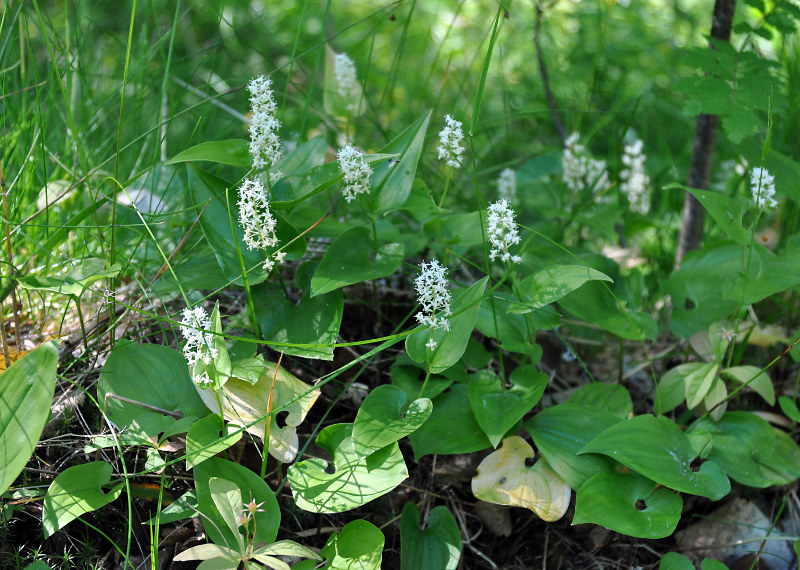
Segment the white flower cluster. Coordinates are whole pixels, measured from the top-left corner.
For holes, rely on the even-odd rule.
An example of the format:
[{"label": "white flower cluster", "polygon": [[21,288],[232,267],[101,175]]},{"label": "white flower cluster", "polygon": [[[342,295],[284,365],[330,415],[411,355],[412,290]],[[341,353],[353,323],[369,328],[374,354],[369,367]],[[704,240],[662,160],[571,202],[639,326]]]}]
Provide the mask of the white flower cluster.
[{"label": "white flower cluster", "polygon": [[489,205],[487,222],[488,224],[487,234],[492,247],[489,256],[493,261],[497,256],[504,262],[518,263],[522,258],[517,255],[512,255],[508,250],[509,246],[518,244],[520,240],[515,219],[515,213],[507,201],[504,199]]},{"label": "white flower cluster", "polygon": [[628,197],[631,210],[644,215],[648,213],[650,206],[650,200],[649,187],[650,179],[646,172],[644,164],[646,157],[642,152],[643,142],[637,139],[633,144],[624,146],[624,153],[621,160],[625,167],[620,173],[621,183],[620,188]]},{"label": "white flower cluster", "polygon": [[280,140],[277,134],[280,124],[275,115],[277,107],[271,87],[271,80],[264,76],[259,76],[249,82],[248,89],[251,94],[250,100],[252,113],[249,129],[251,139],[250,146],[250,152],[253,162],[253,169],[269,169],[269,177],[270,181],[279,179],[282,175],[275,167],[282,157],[282,153],[280,149]]},{"label": "white flower cluster", "polygon": [[456,120],[449,113],[445,118],[446,125],[439,134],[441,145],[437,147],[439,160],[445,159],[448,165],[454,168],[460,168],[460,158],[466,149],[460,144],[464,137],[462,130],[462,123]]},{"label": "white flower cluster", "polygon": [[[450,306],[451,295],[447,288],[446,274],[446,268],[434,259],[429,263],[421,262],[422,273],[415,279],[415,287],[422,310],[416,314],[417,321],[432,328],[442,328],[447,331],[451,330],[448,318],[451,314]],[[436,346],[436,342],[431,338],[427,345],[432,351]]]},{"label": "white flower cluster", "polygon": [[201,387],[208,387],[212,382],[206,372],[194,376],[194,364],[199,360],[209,366],[218,356],[218,352],[214,345],[214,335],[208,332],[211,328],[210,318],[202,307],[197,307],[193,309],[188,308],[184,309],[180,330],[186,341],[183,349],[183,353],[187,361],[189,369],[194,381]]},{"label": "white flower cluster", "polygon": [[516,200],[516,172],[510,168],[505,168],[500,174],[497,180],[498,194],[499,198],[506,200],[510,203],[514,203]]},{"label": "white flower cluster", "polygon": [[344,186],[342,189],[342,194],[348,203],[354,199],[359,195],[370,191],[370,178],[373,172],[372,169],[364,159],[364,152],[349,144],[337,152],[337,157],[342,171],[344,175]]},{"label": "white flower cluster", "polygon": [[356,68],[354,63],[345,53],[335,54],[334,63],[334,73],[337,85],[338,92],[348,103],[346,108],[350,111],[356,111],[358,107],[358,103],[357,99],[358,93],[358,88]]},{"label": "white flower cluster", "polygon": [[562,160],[563,181],[574,194],[587,189],[596,189],[601,190],[609,186],[606,161],[594,159],[584,146],[578,143],[581,134],[574,132],[566,139]]},{"label": "white flower cluster", "polygon": [[[239,190],[239,222],[244,232],[244,241],[250,249],[265,249],[276,246],[279,242],[276,233],[276,221],[270,211],[267,193],[261,182],[246,179]],[[274,261],[267,256],[263,266],[265,270],[270,271],[274,265]],[[277,252],[274,258],[279,262],[283,260],[285,252]]]},{"label": "white flower cluster", "polygon": [[763,209],[766,206],[772,208],[776,206],[778,202],[774,199],[775,191],[774,176],[770,175],[766,168],[756,167],[751,171],[751,190],[753,198],[758,207]]}]

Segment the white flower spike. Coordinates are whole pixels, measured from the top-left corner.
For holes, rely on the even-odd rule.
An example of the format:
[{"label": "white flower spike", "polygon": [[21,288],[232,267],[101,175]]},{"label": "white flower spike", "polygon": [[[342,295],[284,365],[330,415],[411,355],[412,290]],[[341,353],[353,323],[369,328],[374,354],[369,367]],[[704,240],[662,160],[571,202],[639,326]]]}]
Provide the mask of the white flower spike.
[{"label": "white flower spike", "polygon": [[621,183],[620,188],[628,197],[631,210],[644,215],[648,213],[650,206],[649,184],[650,180],[646,172],[644,164],[646,157],[642,152],[642,140],[636,140],[633,144],[625,146],[622,162],[625,167],[620,173]]},{"label": "white flower spike", "polygon": [[509,246],[518,244],[520,240],[515,219],[515,212],[504,199],[491,204],[488,209],[487,230],[488,238],[492,246],[489,255],[492,260],[498,257],[504,262],[518,263],[522,258],[517,255],[512,255],[508,250]]},{"label": "white flower spike", "polygon": [[370,189],[370,178],[373,172],[370,166],[364,159],[364,152],[348,143],[348,145],[338,151],[337,156],[341,169],[344,175],[344,186],[342,190],[342,194],[348,203],[354,199],[360,194],[369,193]]},{"label": "white flower spike", "polygon": [[[451,295],[447,288],[446,268],[434,259],[429,263],[421,262],[422,273],[415,280],[415,287],[422,310],[416,314],[417,321],[432,328],[442,328],[446,331],[450,331],[450,323],[447,317],[451,315],[450,305]],[[429,341],[427,346],[431,349],[435,348],[437,343]]]},{"label": "white flower spike", "polygon": [[[180,330],[186,341],[183,351],[191,374],[197,361],[201,361],[206,365],[210,365],[218,356],[218,352],[214,345],[214,335],[208,332],[212,327],[210,318],[202,307],[195,307],[194,309],[186,308],[183,312]],[[206,388],[213,382],[204,371],[201,375],[193,376],[193,380],[201,387]]]},{"label": "white flower spike", "polygon": [[777,201],[774,199],[775,191],[774,176],[770,175],[766,168],[756,167],[751,171],[751,190],[754,201],[758,207],[762,209],[766,207],[773,208],[777,205]]},{"label": "white flower spike", "polygon": [[334,63],[334,73],[336,80],[338,93],[348,102],[346,107],[348,111],[356,111],[358,107],[357,97],[359,92],[358,87],[356,67],[353,61],[344,53],[335,54]]},{"label": "white flower spike", "polygon": [[277,180],[283,175],[276,169],[276,165],[282,157],[279,138],[277,132],[280,127],[280,123],[276,117],[277,107],[271,87],[271,80],[264,76],[259,76],[249,82],[248,89],[251,94],[250,100],[252,113],[249,129],[251,139],[250,150],[254,169],[268,169],[270,181]]},{"label": "white flower spike", "polygon": [[579,143],[580,134],[574,131],[565,142],[565,147],[562,157],[563,180],[567,186],[574,194],[590,188],[594,190],[602,190],[608,186],[608,178],[606,161],[594,159],[584,146]]},{"label": "white flower spike", "polygon": [[499,198],[507,201],[511,204],[515,203],[516,199],[516,174],[514,170],[510,168],[505,168],[500,174],[497,180],[498,192]]},{"label": "white flower spike", "polygon": [[462,123],[456,120],[449,113],[445,118],[446,125],[439,134],[441,145],[437,147],[438,153],[438,158],[446,160],[447,164],[454,168],[460,168],[460,160],[465,148],[460,144],[464,137],[462,130]]},{"label": "white flower spike", "polygon": [[[274,247],[279,243],[276,234],[276,221],[270,211],[267,193],[261,182],[246,179],[239,190],[239,222],[244,232],[244,241],[250,249],[265,249]],[[269,272],[274,265],[274,261],[267,256],[263,268]],[[283,259],[284,253],[279,252],[274,256],[279,263]]]}]

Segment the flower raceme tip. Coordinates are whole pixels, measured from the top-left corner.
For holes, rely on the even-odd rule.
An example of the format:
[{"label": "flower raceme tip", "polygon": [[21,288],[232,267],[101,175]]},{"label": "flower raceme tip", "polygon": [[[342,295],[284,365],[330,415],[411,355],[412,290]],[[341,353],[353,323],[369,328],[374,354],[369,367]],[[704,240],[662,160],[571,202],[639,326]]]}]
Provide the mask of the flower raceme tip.
[{"label": "flower raceme tip", "polygon": [[370,178],[373,172],[371,168],[364,158],[364,152],[350,144],[348,144],[337,152],[337,156],[341,170],[344,175],[344,185],[342,189],[342,194],[348,203],[356,198],[361,194],[369,193],[370,189]]},{"label": "flower raceme tip", "polygon": [[445,159],[447,164],[454,168],[460,168],[460,160],[465,148],[460,144],[464,137],[462,129],[462,123],[456,120],[449,113],[445,118],[446,125],[439,134],[441,145],[437,147],[439,160]]},{"label": "flower raceme tip", "polygon": [[[422,261],[421,266],[421,274],[415,278],[415,287],[422,310],[416,314],[416,318],[419,323],[429,326],[430,329],[441,328],[446,331],[450,331],[450,323],[447,317],[452,314],[450,309],[451,295],[447,287],[446,268],[440,264],[438,260],[433,259],[428,263]],[[426,345],[432,351],[437,344],[431,337]]]},{"label": "flower raceme tip", "polygon": [[503,199],[492,204],[488,207],[487,230],[488,238],[492,247],[489,254],[491,260],[498,258],[504,262],[518,263],[522,258],[518,255],[512,255],[508,250],[509,246],[520,243],[514,210],[510,206],[507,200]]}]

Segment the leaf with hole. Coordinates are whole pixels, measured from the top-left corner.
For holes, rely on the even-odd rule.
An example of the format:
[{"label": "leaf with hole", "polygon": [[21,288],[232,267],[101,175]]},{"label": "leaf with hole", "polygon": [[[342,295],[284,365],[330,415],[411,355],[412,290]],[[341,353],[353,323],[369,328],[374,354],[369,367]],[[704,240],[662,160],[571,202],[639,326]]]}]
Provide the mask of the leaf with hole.
[{"label": "leaf with hole", "polygon": [[123,488],[123,484],[117,484],[107,492],[102,492],[102,488],[110,483],[112,468],[109,463],[98,461],[73,466],[66,469],[55,478],[48,490],[44,500],[42,514],[42,526],[45,538],[49,537],[68,523],[86,513],[94,511],[115,500],[120,494]]},{"label": "leaf with hole", "polygon": [[558,520],[566,513],[571,495],[571,489],[544,458],[535,459],[535,454],[529,443],[517,436],[511,436],[503,441],[502,447],[486,457],[477,468],[478,475],[472,479],[472,493],[480,500],[497,504],[523,507],[532,511],[543,520],[550,522]]},{"label": "leaf with hole", "polygon": [[323,429],[316,438],[316,445],[329,453],[333,459],[331,463],[315,458],[303,460],[289,467],[288,478],[297,506],[305,510],[318,513],[334,513],[343,512],[360,506],[389,492],[409,476],[397,443],[391,444],[365,458],[359,457],[354,451],[352,438],[353,424],[334,424]]},{"label": "leaf with hole", "polygon": [[332,534],[321,551],[321,555],[328,560],[322,570],[380,570],[385,539],[381,531],[372,524],[364,520],[355,520],[348,523],[337,533]]},{"label": "leaf with hole", "polygon": [[[245,428],[248,432],[264,441],[266,433],[266,414],[271,410],[269,438],[269,453],[283,463],[289,463],[293,461],[299,449],[299,443],[296,428],[302,423],[311,407],[320,395],[319,391],[304,383],[283,368],[278,368],[274,363],[264,362],[263,372],[256,383],[231,377],[219,393],[219,397],[222,403],[222,415],[226,421]],[[212,391],[198,388],[198,392],[204,403],[216,414],[220,413],[216,395]],[[279,427],[277,420],[279,414],[286,414],[283,427]]]},{"label": "leaf with hole", "polygon": [[481,371],[472,377],[468,385],[470,403],[477,422],[489,439],[493,447],[497,446],[507,432],[527,413],[538,403],[546,387],[548,378],[547,374],[540,372],[535,366],[523,365],[512,372],[510,388],[503,386],[500,378],[489,370]]},{"label": "leaf with hole", "polygon": [[359,457],[364,457],[397,441],[417,430],[430,417],[432,410],[432,402],[427,398],[416,399],[407,404],[407,398],[402,389],[391,385],[381,385],[372,390],[360,406],[353,426],[352,439],[355,452]]},{"label": "leaf with hole", "polygon": [[625,473],[608,472],[599,473],[585,482],[577,491],[573,524],[593,523],[623,534],[639,538],[656,539],[670,536],[674,531],[680,519],[683,502],[679,494],[664,488],[656,489],[656,483],[636,473]]},{"label": "leaf with hole", "polygon": [[602,408],[586,407],[573,404],[563,404],[547,408],[523,424],[532,437],[539,451],[548,462],[573,489],[577,489],[589,478],[599,472],[612,471],[614,462],[602,455],[590,454],[578,454],[585,444],[609,427],[621,421],[620,416]]},{"label": "leaf with hole", "polygon": [[55,389],[58,359],[58,343],[50,340],[14,363],[0,374],[0,495],[6,491],[23,469],[34,451],[50,414]]},{"label": "leaf with hole", "polygon": [[581,449],[580,453],[596,453],[605,454],[642,475],[672,489],[717,500],[727,495],[730,490],[730,482],[720,467],[715,462],[705,461],[696,471],[692,463],[695,458],[691,442],[675,423],[663,416],[641,415],[615,424],[603,431]]},{"label": "leaf with hole", "polygon": [[413,502],[408,502],[404,507],[400,523],[401,557],[401,570],[456,570],[460,558],[462,546],[459,528],[454,517],[447,507],[440,505],[431,510],[422,529],[419,511]]}]

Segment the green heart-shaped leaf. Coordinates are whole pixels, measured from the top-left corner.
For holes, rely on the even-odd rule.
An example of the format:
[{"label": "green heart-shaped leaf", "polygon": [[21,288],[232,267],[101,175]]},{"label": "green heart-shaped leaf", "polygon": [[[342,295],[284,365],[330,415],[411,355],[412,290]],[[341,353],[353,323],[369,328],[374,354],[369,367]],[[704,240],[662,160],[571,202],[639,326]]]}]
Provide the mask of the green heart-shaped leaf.
[{"label": "green heart-shaped leaf", "polygon": [[596,475],[585,482],[577,491],[575,513],[572,524],[591,523],[598,524],[619,533],[640,538],[654,539],[667,537],[673,533],[680,518],[683,502],[679,494],[663,488],[655,490],[656,483],[636,473],[626,473],[604,472]]},{"label": "green heart-shaped leaf", "polygon": [[344,526],[340,532],[332,534],[321,551],[322,556],[327,559],[325,570],[380,570],[385,539],[380,530],[372,524],[364,520],[354,520]]},{"label": "green heart-shaped leaf", "polygon": [[535,444],[540,452],[573,489],[577,489],[589,478],[602,471],[611,471],[614,463],[605,456],[588,454],[578,455],[579,451],[598,434],[621,420],[619,416],[605,409],[588,407],[571,404],[562,404],[545,409],[523,425],[531,435]]},{"label": "green heart-shaped leaf", "polygon": [[297,506],[308,511],[320,513],[335,513],[353,509],[387,493],[393,489],[408,476],[406,466],[397,444],[391,444],[365,458],[360,457],[354,452],[352,438],[353,424],[334,424],[323,429],[316,438],[316,445],[329,452],[332,457],[332,466],[323,460],[314,458],[302,461],[291,466],[288,471],[288,477]]},{"label": "green heart-shaped leaf", "polygon": [[565,514],[568,507],[571,494],[570,488],[543,457],[529,466],[536,454],[526,441],[516,435],[503,440],[503,446],[486,457],[478,467],[478,475],[472,479],[472,492],[477,498],[491,503],[528,508],[544,520],[549,522],[558,520]]},{"label": "green heart-shaped leaf", "polygon": [[371,391],[360,407],[354,423],[352,436],[354,448],[357,455],[365,457],[377,450],[393,443],[415,431],[430,417],[432,410],[432,401],[426,398],[417,399],[406,405],[407,397],[403,390],[393,385],[381,385]]},{"label": "green heart-shaped leaf", "polygon": [[730,492],[730,482],[718,464],[711,461],[704,462],[697,471],[693,470],[692,462],[695,458],[692,445],[689,439],[674,422],[663,416],[643,415],[616,423],[601,433],[581,449],[580,453],[598,453],[607,455],[646,477],[678,491],[704,496],[717,501]]},{"label": "green heart-shaped leaf", "polygon": [[476,420],[495,448],[510,428],[520,420],[540,399],[547,384],[548,375],[539,372],[535,366],[521,366],[515,370],[511,377],[512,385],[507,389],[501,385],[501,379],[490,371],[482,371],[473,378],[468,385],[470,401]]},{"label": "green heart-shaped leaf", "polygon": [[118,484],[106,493],[102,492],[101,487],[109,483],[113,469],[109,463],[98,461],[69,467],[57,476],[50,486],[44,500],[42,516],[42,525],[45,538],[50,536],[68,523],[85,513],[99,509],[117,498],[121,492],[124,485]]},{"label": "green heart-shaped leaf", "polygon": [[414,502],[408,502],[404,508],[400,524],[401,544],[401,570],[455,570],[458,565],[462,546],[459,528],[451,512],[444,506],[438,506],[431,510],[424,529],[420,528],[420,514]]}]

